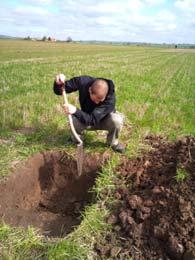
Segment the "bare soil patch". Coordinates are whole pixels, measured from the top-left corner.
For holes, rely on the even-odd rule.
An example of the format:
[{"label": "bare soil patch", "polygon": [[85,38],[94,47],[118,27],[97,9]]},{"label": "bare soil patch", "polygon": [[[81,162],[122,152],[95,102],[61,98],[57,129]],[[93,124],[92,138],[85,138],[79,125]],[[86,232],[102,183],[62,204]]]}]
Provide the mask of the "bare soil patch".
[{"label": "bare soil patch", "polygon": [[[124,157],[117,169],[117,176],[115,180],[116,188],[114,195],[117,202],[113,205],[108,205],[112,212],[107,220],[112,226],[112,233],[107,236],[105,242],[96,245],[96,249],[101,258],[108,257],[119,259],[125,259],[131,255],[134,260],[151,259],[171,259],[175,260],[179,259],[190,260],[195,259],[195,138],[191,137],[186,137],[174,143],[168,142],[165,138],[149,136],[145,141],[153,146],[153,150],[139,158],[127,159]],[[175,177],[176,173],[179,169],[185,170],[189,175],[187,179],[182,182],[177,182]]]},{"label": "bare soil patch", "polygon": [[20,226],[25,227],[32,226],[40,229],[42,234],[52,237],[64,236],[73,230],[75,226],[80,224],[81,220],[81,212],[87,204],[91,202],[93,198],[93,193],[88,191],[93,187],[97,173],[101,170],[101,166],[104,161],[105,156],[96,154],[92,155],[85,155],[82,175],[78,179],[76,160],[66,153],[59,151],[54,151],[36,154],[31,158],[21,167],[18,166],[15,172],[13,172],[7,180],[5,178],[0,184],[0,220],[13,226]]}]

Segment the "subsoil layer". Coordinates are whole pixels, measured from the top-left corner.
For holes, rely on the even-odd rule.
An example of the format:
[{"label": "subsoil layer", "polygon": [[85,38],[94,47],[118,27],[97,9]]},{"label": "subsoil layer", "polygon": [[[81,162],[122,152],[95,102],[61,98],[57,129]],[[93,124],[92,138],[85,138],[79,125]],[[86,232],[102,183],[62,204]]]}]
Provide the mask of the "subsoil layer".
[{"label": "subsoil layer", "polygon": [[[195,259],[195,138],[191,137],[185,137],[174,143],[169,142],[165,139],[160,137],[148,136],[145,141],[152,146],[152,149],[141,157],[130,159],[124,157],[116,170],[117,173],[115,181],[116,187],[114,194],[116,201],[113,205],[108,205],[112,212],[106,221],[112,226],[112,232],[108,234],[104,242],[96,243],[96,250],[101,258],[107,258],[126,259],[131,256],[133,260],[152,259],[171,259],[175,260],[179,259],[190,260]],[[187,179],[178,181],[176,175],[183,172],[187,174]]]},{"label": "subsoil layer", "polygon": [[0,182],[0,221],[17,227],[20,226],[25,227],[32,226],[38,228],[42,234],[52,237],[57,237],[64,236],[73,230],[73,228],[81,222],[81,212],[87,204],[91,202],[93,198],[93,193],[88,191],[93,187],[98,171],[100,171],[102,163],[104,163],[104,155],[84,155],[83,173],[79,178],[77,175],[77,166],[76,161],[73,157],[62,151],[51,151],[37,154],[30,158],[22,167],[18,166],[16,170],[6,179]]}]

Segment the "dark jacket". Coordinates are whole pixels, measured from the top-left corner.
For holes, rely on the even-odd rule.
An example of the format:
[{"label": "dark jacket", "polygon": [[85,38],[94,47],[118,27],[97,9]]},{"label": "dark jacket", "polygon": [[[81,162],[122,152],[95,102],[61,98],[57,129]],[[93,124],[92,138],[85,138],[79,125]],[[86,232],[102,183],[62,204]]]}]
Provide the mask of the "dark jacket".
[{"label": "dark jacket", "polygon": [[[71,79],[66,81],[65,85],[65,89],[67,93],[70,93],[78,90],[79,92],[79,98],[81,109],[77,109],[74,115],[75,116],[84,124],[89,126],[93,126],[99,124],[101,120],[105,118],[110,113],[115,111],[115,94],[114,85],[112,81],[113,80],[104,79],[108,84],[109,88],[108,93],[104,101],[99,103],[100,104],[95,104],[90,98],[89,91],[89,87],[93,84],[95,80],[100,78],[96,78],[88,76],[81,76],[79,77],[75,77]],[[54,91],[56,95],[62,95],[62,92],[61,87],[54,82]]]}]

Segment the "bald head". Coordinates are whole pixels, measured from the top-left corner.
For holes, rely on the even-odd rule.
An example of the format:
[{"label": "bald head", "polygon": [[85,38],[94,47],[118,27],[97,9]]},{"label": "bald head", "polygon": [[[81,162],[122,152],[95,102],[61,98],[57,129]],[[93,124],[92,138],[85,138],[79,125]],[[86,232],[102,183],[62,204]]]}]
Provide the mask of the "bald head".
[{"label": "bald head", "polygon": [[98,104],[103,101],[106,97],[109,89],[108,84],[105,80],[101,79],[97,79],[92,85],[89,89],[90,95],[90,97],[94,103]]}]

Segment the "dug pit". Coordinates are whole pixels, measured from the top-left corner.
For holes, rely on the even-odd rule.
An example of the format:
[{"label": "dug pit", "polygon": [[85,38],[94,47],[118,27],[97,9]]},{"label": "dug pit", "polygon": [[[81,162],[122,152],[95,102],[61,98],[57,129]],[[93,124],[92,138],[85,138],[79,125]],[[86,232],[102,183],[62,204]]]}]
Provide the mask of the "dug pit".
[{"label": "dug pit", "polygon": [[90,191],[94,184],[97,174],[101,170],[101,166],[105,159],[105,155],[84,155],[83,173],[79,178],[77,175],[77,167],[76,160],[71,156],[61,151],[53,151],[36,154],[25,163],[22,167],[18,167],[10,176],[7,180],[4,179],[0,184],[0,221],[16,227],[20,226],[25,227],[32,226],[39,229],[42,234],[51,237],[57,237],[64,236],[72,231],[74,227],[80,224],[81,220],[81,213],[85,206],[93,201],[93,193]]}]

